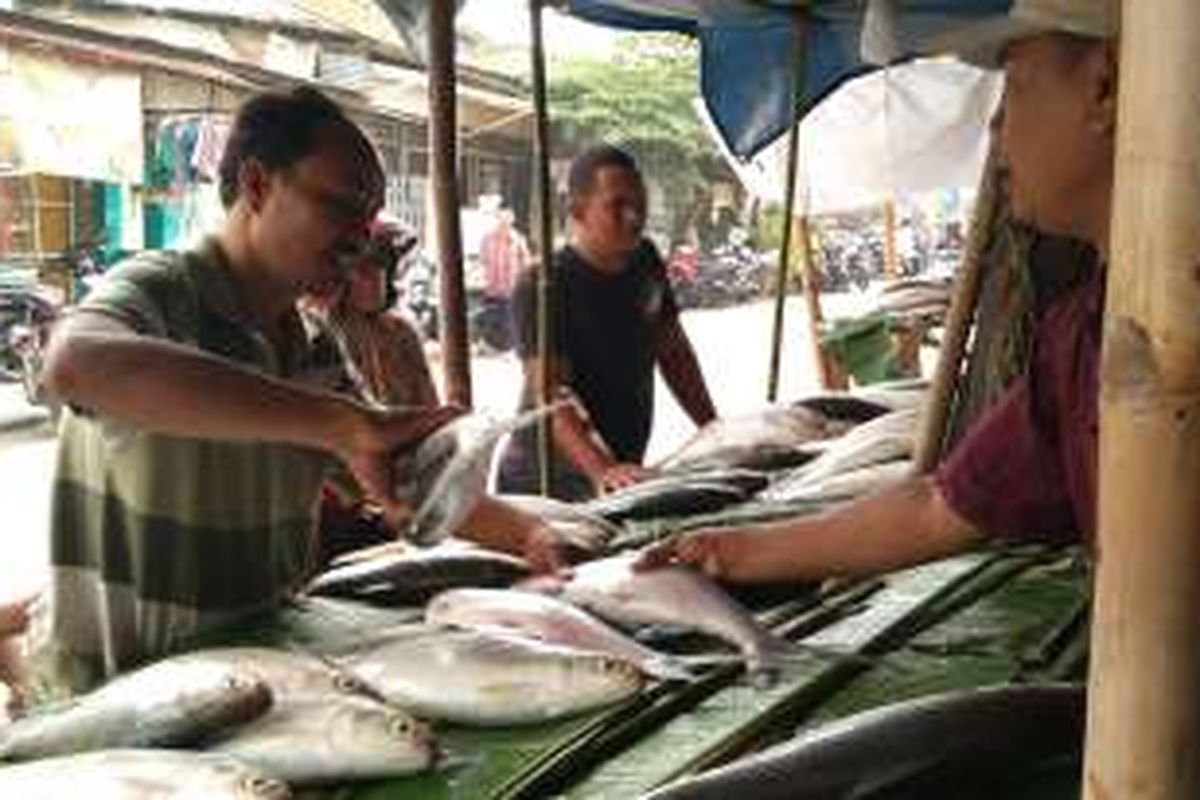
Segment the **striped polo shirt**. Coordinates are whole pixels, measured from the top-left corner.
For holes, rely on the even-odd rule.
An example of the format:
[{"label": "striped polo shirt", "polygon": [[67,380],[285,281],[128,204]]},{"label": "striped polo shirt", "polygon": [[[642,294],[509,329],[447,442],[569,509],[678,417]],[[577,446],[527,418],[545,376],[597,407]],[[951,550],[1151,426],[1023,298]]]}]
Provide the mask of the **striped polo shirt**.
[{"label": "striped polo shirt", "polygon": [[[43,668],[53,668],[56,681],[78,688],[144,659],[176,649],[194,635],[272,606],[298,586],[311,568],[315,551],[316,503],[329,456],[314,450],[277,443],[205,440],[148,433],[87,412],[68,411],[62,423],[53,497],[51,532],[51,594]],[[274,347],[241,313],[236,289],[219,244],[212,239],[192,253],[144,253],[110,271],[77,312],[112,315],[144,334],[188,345],[271,375],[311,386],[333,388],[344,378],[336,348],[295,321],[291,363],[282,363]]]}]

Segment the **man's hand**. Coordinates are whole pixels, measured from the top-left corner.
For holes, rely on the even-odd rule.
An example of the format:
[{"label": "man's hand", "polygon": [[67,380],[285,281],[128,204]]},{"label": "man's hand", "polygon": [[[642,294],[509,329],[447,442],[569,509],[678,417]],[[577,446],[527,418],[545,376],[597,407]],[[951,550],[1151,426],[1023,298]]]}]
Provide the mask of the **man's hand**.
[{"label": "man's hand", "polygon": [[617,463],[604,469],[593,479],[599,492],[603,494],[633,485],[646,479],[652,475],[652,471],[638,464],[626,463]]},{"label": "man's hand", "polygon": [[569,568],[570,561],[568,556],[569,546],[553,529],[545,525],[538,525],[526,531],[521,555],[529,562],[535,573],[561,573]]},{"label": "man's hand", "polygon": [[755,577],[747,557],[753,550],[755,537],[743,531],[732,528],[702,529],[674,535],[643,550],[634,564],[634,570],[650,570],[672,565],[681,565],[697,568],[716,580],[733,582],[751,580]]},{"label": "man's hand", "polygon": [[452,406],[400,408],[384,410],[359,408],[355,416],[348,435],[337,444],[335,451],[350,470],[368,497],[380,505],[389,519],[397,519],[403,512],[403,507],[395,492],[394,461],[397,451],[412,446],[461,413],[462,409]]}]

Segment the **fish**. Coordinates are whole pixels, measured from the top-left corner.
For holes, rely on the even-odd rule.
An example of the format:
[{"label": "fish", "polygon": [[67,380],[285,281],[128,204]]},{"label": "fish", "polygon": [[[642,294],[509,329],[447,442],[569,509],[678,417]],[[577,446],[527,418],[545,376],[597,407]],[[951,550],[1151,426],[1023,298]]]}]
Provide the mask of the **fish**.
[{"label": "fish", "polygon": [[89,800],[290,800],[292,793],[285,783],[224,755],[165,749],[114,749],[51,758],[0,768],[0,797],[24,800],[61,800],[65,797],[80,797]]},{"label": "fish", "polygon": [[252,675],[269,687],[273,699],[272,712],[293,702],[314,699],[334,699],[369,695],[369,689],[351,674],[334,666],[319,656],[290,649],[245,646],[202,649],[172,657],[170,661],[178,664],[224,667]]},{"label": "fish", "polygon": [[831,442],[826,451],[812,461],[788,473],[780,482],[794,485],[801,482],[816,483],[858,469],[890,461],[912,457],[920,418],[919,409],[906,409],[890,413],[854,427],[838,439]]},{"label": "fish", "polygon": [[222,753],[280,778],[297,787],[324,785],[351,780],[367,780],[416,774],[432,768],[437,761],[438,751],[429,728],[407,713],[363,697],[346,696],[321,698],[316,696],[294,701],[239,729],[213,746],[212,751]]},{"label": "fish", "polygon": [[645,800],[719,800],[748,795],[757,800],[844,800],[901,800],[986,795],[997,779],[1039,762],[1066,756],[1078,758],[1082,748],[1086,703],[1084,688],[1073,683],[975,688],[914,699],[862,712],[800,733],[795,739],[699,775],[683,778],[649,794]]},{"label": "fish", "polygon": [[577,565],[558,589],[567,600],[617,624],[632,625],[662,624],[700,631],[732,644],[739,650],[753,679],[764,684],[772,681],[786,654],[795,649],[791,644],[775,636],[713,581],[698,571],[682,566],[669,566],[637,572],[632,568],[637,553],[626,553]]},{"label": "fish", "polygon": [[886,404],[862,397],[848,391],[828,391],[800,398],[793,401],[793,405],[801,406],[819,413],[827,419],[860,424],[887,413],[895,409]]},{"label": "fish", "polygon": [[577,650],[492,631],[425,629],[385,639],[351,652],[332,656],[389,702],[424,718],[472,726],[503,726],[539,723],[607,706],[637,695],[645,681],[636,664],[613,656]]},{"label": "fish", "polygon": [[744,501],[750,496],[746,491],[736,486],[704,480],[693,480],[679,475],[648,480],[619,489],[581,504],[586,511],[614,522],[710,512]]},{"label": "fish", "polygon": [[591,513],[579,505],[537,495],[513,494],[499,494],[497,498],[512,505],[519,510],[536,517],[554,530],[565,543],[586,553],[599,553],[621,532],[621,528],[601,516]]},{"label": "fish", "polygon": [[416,509],[403,533],[409,540],[424,547],[435,544],[459,529],[486,493],[488,474],[493,451],[502,436],[530,424],[561,407],[561,402],[536,408],[506,419],[500,419],[488,414],[476,413],[460,416],[435,431],[419,443],[415,449],[398,457],[395,463],[398,495],[410,501]]},{"label": "fish", "polygon": [[197,744],[220,731],[264,715],[273,701],[269,687],[252,673],[232,664],[194,663],[168,659],[117,678],[102,687],[64,704],[22,717],[0,729],[0,760],[28,760],[111,748],[182,747]]},{"label": "fish", "polygon": [[527,561],[516,556],[477,547],[436,546],[396,552],[376,558],[355,561],[331,568],[315,577],[307,587],[307,593],[314,595],[355,598],[381,605],[401,605],[424,601],[441,591],[462,586],[499,587],[508,586],[530,575],[533,570]]},{"label": "fish", "polygon": [[803,475],[797,480],[784,479],[760,495],[761,499],[773,501],[790,501],[829,502],[845,500],[872,493],[912,476],[914,467],[912,459],[900,459],[851,470],[823,478],[810,479]]},{"label": "fish", "polygon": [[670,655],[653,650],[574,605],[541,593],[516,590],[474,589],[456,589],[442,593],[431,600],[424,611],[426,624],[479,630],[508,629],[545,642],[616,656],[634,663],[648,676],[666,680],[690,680],[695,676],[682,661]]},{"label": "fish", "polygon": [[806,443],[840,434],[846,429],[845,424],[833,422],[819,412],[802,406],[774,405],[752,413],[718,418],[705,425],[679,449],[656,465],[659,470],[673,472],[711,468],[741,467],[768,470],[801,464],[813,457],[813,453],[802,446]]}]

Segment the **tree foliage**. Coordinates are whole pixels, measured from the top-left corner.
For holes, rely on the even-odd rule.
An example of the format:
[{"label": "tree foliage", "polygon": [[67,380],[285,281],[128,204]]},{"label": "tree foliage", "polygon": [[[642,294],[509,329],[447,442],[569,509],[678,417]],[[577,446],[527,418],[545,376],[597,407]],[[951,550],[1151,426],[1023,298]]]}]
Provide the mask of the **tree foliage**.
[{"label": "tree foliage", "polygon": [[559,141],[575,150],[601,140],[630,150],[648,172],[656,176],[670,195],[687,203],[721,167],[721,159],[693,105],[698,95],[698,57],[695,42],[682,36],[638,33],[620,36],[614,58],[579,57],[560,60],[550,68],[549,92],[550,114]]}]

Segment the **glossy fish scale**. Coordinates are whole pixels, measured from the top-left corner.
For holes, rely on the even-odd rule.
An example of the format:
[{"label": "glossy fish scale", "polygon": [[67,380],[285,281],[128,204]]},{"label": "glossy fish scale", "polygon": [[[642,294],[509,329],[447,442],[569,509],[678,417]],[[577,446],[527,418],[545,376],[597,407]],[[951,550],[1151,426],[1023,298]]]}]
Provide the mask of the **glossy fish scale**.
[{"label": "glossy fish scale", "polygon": [[81,797],[87,800],[290,800],[292,794],[285,783],[226,756],[175,750],[129,749],[98,751],[86,754],[46,759],[0,769],[0,797],[24,800],[62,800],[66,797]]},{"label": "glossy fish scale", "polygon": [[772,634],[715,583],[695,570],[681,567],[669,567],[646,571],[635,571],[631,568],[636,555],[627,554],[578,565],[562,590],[568,599],[611,621],[629,624],[664,624],[701,631],[734,644],[741,652],[751,673],[767,677],[777,668],[779,657],[790,649],[790,645]]},{"label": "glossy fish scale", "polygon": [[482,630],[504,628],[550,643],[608,654],[633,662],[647,675],[664,679],[686,680],[693,677],[683,664],[671,656],[651,649],[579,608],[556,598],[527,591],[513,590],[459,589],[446,592],[434,598],[426,607],[425,620],[430,624]]},{"label": "glossy fish scale", "polygon": [[186,746],[233,725],[246,722],[266,712],[273,700],[269,687],[256,674],[235,664],[201,663],[169,659],[128,674],[60,708],[48,709],[0,728],[0,758],[19,760],[118,747]]},{"label": "glossy fish scale", "polygon": [[341,657],[342,663],[389,701],[422,717],[471,725],[505,725],[541,722],[610,704],[638,693],[643,682],[641,672],[630,662],[598,654],[544,644],[534,640],[491,632],[442,630],[434,629],[400,636]]},{"label": "glossy fish scale", "polygon": [[337,669],[313,655],[283,649],[256,647],[233,647],[200,650],[174,657],[170,661],[182,664],[207,664],[224,665],[256,676],[270,687],[276,707],[295,700],[315,696],[335,695],[346,696],[363,695],[365,687],[353,675]]},{"label": "glossy fish scale", "polygon": [[406,713],[366,698],[342,697],[298,700],[238,730],[229,738],[216,745],[215,749],[299,786],[414,774],[430,768],[435,762],[437,751],[431,734],[427,727]]}]

